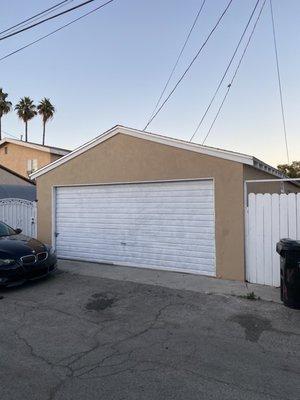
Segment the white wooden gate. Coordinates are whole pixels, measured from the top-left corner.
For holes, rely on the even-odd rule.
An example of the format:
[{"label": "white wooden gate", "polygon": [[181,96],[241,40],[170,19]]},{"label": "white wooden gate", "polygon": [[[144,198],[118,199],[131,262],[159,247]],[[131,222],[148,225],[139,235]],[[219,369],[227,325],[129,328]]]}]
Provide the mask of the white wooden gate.
[{"label": "white wooden gate", "polygon": [[31,237],[36,237],[36,202],[32,202],[27,200],[22,199],[10,198],[0,199],[0,220],[6,223],[10,226],[14,228],[21,228],[23,233]]},{"label": "white wooden gate", "polygon": [[283,238],[300,239],[300,194],[291,193],[289,194],[256,194],[250,193],[248,197],[248,206],[246,212],[246,278],[249,282],[275,286],[280,286],[280,258],[276,251],[276,243]]}]

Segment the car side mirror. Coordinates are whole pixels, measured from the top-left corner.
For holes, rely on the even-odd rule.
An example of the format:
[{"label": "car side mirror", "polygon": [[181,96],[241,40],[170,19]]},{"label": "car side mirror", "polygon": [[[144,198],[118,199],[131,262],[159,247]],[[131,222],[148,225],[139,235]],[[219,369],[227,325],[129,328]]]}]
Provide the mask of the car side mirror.
[{"label": "car side mirror", "polygon": [[16,234],[18,234],[22,233],[22,229],[18,228],[16,229],[15,230]]}]

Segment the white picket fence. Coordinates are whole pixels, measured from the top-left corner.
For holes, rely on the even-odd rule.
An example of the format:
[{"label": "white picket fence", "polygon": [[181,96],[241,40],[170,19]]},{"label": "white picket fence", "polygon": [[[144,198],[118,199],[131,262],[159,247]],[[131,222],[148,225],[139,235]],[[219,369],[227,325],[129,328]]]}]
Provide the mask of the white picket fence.
[{"label": "white picket fence", "polygon": [[32,202],[24,199],[6,198],[8,199],[0,199],[0,220],[6,223],[10,226],[14,228],[21,228],[23,233],[31,237],[36,237],[36,217],[37,211],[36,202]]},{"label": "white picket fence", "polygon": [[276,243],[283,238],[300,239],[300,194],[291,193],[289,194],[255,194],[251,193],[248,197],[248,204],[246,216],[246,278],[249,282],[275,286],[280,286],[280,258],[276,251]]}]

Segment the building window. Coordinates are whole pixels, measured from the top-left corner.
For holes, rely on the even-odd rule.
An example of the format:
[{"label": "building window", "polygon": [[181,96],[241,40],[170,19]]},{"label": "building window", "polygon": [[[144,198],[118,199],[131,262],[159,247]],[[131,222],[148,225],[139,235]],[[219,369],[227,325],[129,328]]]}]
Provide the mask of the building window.
[{"label": "building window", "polygon": [[8,154],[8,150],[7,146],[5,147],[4,148],[4,153],[7,154]]},{"label": "building window", "polygon": [[27,160],[27,173],[30,174],[37,170],[38,168],[38,166],[37,159],[32,159],[34,160]]}]

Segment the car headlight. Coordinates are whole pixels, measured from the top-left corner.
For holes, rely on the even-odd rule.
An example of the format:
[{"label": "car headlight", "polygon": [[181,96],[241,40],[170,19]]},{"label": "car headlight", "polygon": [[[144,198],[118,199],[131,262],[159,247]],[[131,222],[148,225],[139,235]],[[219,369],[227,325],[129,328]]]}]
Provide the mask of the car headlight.
[{"label": "car headlight", "polygon": [[2,266],[6,266],[14,264],[16,261],[13,259],[0,259],[0,267]]},{"label": "car headlight", "polygon": [[51,255],[53,255],[55,253],[55,249],[53,247],[49,247],[48,249],[48,253]]}]

